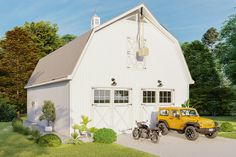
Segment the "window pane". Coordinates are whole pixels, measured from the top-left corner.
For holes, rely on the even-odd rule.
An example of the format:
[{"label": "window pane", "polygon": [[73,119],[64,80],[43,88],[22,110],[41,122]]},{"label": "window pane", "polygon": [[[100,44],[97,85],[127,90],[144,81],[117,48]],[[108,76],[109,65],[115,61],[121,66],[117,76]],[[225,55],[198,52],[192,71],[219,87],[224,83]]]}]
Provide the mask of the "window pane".
[{"label": "window pane", "polygon": [[152,103],[155,103],[155,97],[152,97]]},{"label": "window pane", "polygon": [[168,97],[171,97],[171,92],[168,92]]},{"label": "window pane", "polygon": [[153,103],[157,102],[155,101],[156,97],[156,92],[154,91],[143,91],[143,103]]},{"label": "window pane", "polygon": [[94,103],[110,103],[110,90],[94,90]]},{"label": "window pane", "polygon": [[152,91],[152,96],[155,97],[155,91]]},{"label": "window pane", "polygon": [[143,91],[143,96],[146,96],[147,95],[146,91]]},{"label": "window pane", "polygon": [[143,103],[146,103],[146,97],[143,97]]},{"label": "window pane", "polygon": [[127,90],[115,90],[114,95],[114,103],[128,103],[129,97],[129,91]]}]

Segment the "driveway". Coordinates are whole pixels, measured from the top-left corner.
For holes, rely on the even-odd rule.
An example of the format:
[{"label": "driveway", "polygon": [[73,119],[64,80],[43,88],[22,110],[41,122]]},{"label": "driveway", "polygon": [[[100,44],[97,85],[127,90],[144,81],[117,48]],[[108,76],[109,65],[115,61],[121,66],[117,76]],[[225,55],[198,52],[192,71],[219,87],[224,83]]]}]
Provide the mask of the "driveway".
[{"label": "driveway", "polygon": [[235,157],[236,155],[236,140],[219,137],[217,137],[214,139],[208,139],[204,137],[206,136],[200,135],[199,138],[195,141],[188,141],[185,137],[184,135],[179,134],[173,131],[168,134],[169,135],[163,136],[161,136],[161,137],[158,144],[154,144],[149,140],[143,139],[135,140],[133,139],[131,134],[125,134],[119,135],[117,142],[119,144],[146,152],[164,157]]}]

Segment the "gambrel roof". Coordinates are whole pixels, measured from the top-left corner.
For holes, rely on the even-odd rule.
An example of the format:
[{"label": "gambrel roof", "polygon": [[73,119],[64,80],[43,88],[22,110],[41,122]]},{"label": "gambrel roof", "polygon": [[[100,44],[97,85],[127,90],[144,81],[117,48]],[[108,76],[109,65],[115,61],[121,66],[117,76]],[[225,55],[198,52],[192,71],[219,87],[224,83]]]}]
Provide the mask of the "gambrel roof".
[{"label": "gambrel roof", "polygon": [[84,52],[89,43],[89,41],[93,36],[93,34],[102,29],[122,19],[126,18],[131,15],[139,13],[142,8],[144,17],[151,23],[161,32],[173,42],[178,52],[178,55],[182,65],[187,80],[189,84],[193,84],[194,82],[192,78],[187,65],[183,54],[180,45],[175,37],[171,34],[160,24],[146,7],[144,4],[141,4],[136,7],[105,23],[95,28],[84,34],[55,51],[46,56],[39,61],[27,84],[24,88],[29,88],[38,86],[62,81],[71,80],[82,58]]}]

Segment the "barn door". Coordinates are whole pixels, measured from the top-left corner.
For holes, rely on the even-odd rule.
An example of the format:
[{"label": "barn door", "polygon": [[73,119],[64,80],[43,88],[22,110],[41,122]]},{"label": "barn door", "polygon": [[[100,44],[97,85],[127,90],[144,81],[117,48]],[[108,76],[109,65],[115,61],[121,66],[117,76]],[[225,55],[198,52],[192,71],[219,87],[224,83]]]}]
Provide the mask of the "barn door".
[{"label": "barn door", "polygon": [[140,107],[141,116],[141,120],[148,120],[149,122],[153,122],[153,118],[155,118],[151,115],[156,115],[157,110],[158,112],[158,107],[161,106],[172,106],[175,104],[174,99],[174,89],[141,89],[141,96],[142,100]]},{"label": "barn door", "polygon": [[144,121],[148,120],[149,122],[154,120],[150,119],[152,118],[151,114],[152,115],[156,112],[157,112],[158,107],[157,98],[158,100],[157,90],[151,89],[142,89],[141,92],[141,96],[142,100],[140,108],[141,116],[141,120]]},{"label": "barn door", "polygon": [[131,129],[132,120],[132,112],[131,93],[131,89],[125,88],[95,88],[94,87],[93,92],[92,114],[94,126],[100,128],[104,127],[111,128],[118,132],[124,132],[130,129]]}]

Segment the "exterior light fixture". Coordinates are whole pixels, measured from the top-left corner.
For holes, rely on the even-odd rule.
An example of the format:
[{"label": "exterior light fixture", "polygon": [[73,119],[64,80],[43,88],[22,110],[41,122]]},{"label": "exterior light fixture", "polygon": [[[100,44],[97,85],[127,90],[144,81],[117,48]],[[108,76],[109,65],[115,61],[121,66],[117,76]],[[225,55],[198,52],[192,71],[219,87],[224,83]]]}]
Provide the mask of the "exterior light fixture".
[{"label": "exterior light fixture", "polygon": [[112,81],[111,86],[116,86],[117,84],[115,78],[112,78],[111,81]]},{"label": "exterior light fixture", "polygon": [[160,80],[158,80],[158,87],[162,87],[163,85],[162,81]]}]

